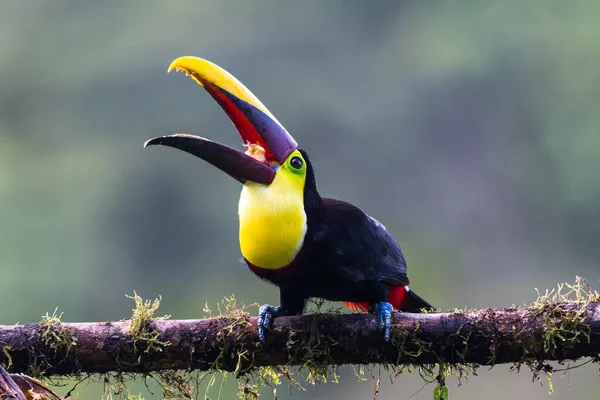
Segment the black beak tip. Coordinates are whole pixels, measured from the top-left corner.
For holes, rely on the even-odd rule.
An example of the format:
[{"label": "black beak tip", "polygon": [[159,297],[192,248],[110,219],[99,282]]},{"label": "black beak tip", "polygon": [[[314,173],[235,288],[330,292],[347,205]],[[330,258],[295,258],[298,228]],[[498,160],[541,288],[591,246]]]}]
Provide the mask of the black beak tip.
[{"label": "black beak tip", "polygon": [[156,145],[160,145],[162,141],[162,137],[158,137],[154,138],[151,138],[144,142],[143,148],[147,148],[149,146]]}]

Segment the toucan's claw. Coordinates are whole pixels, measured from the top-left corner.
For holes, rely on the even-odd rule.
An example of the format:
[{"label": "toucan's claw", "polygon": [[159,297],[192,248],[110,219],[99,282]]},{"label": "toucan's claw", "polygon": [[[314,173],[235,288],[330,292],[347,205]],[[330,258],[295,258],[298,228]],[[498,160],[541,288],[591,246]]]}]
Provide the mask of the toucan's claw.
[{"label": "toucan's claw", "polygon": [[281,306],[276,307],[268,304],[266,304],[260,307],[258,317],[258,329],[259,339],[263,345],[266,344],[266,331],[272,331],[272,326],[273,318],[280,314],[282,310]]},{"label": "toucan's claw", "polygon": [[389,342],[390,337],[391,319],[391,315],[393,311],[393,307],[390,303],[386,302],[381,302],[373,304],[373,311],[378,317],[379,321],[380,329],[384,330],[384,341]]}]

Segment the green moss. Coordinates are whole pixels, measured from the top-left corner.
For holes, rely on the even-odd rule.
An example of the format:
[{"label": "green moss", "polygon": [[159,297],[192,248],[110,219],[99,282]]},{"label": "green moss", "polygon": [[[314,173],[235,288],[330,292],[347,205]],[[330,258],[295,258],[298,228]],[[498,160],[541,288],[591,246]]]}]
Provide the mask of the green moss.
[{"label": "green moss", "polygon": [[[57,315],[58,310],[56,307],[51,316],[47,313],[43,316],[38,324],[36,334],[40,336],[40,342],[52,349],[54,353],[50,359],[41,351],[35,346],[30,347],[28,350],[30,362],[27,368],[26,374],[32,377],[41,379],[52,365],[61,362],[55,358],[71,356],[71,352],[75,351],[77,344],[77,339],[73,334],[72,329],[64,327],[61,322],[62,313]],[[3,346],[2,350],[5,356],[10,359],[10,348]]]},{"label": "green moss", "polygon": [[[304,385],[328,382],[338,382],[337,367],[331,365],[330,348],[323,343],[321,337],[318,326],[318,317],[309,328],[309,345],[303,348],[303,353],[296,355],[294,349],[297,333],[293,331],[289,332],[287,346],[291,356],[286,365],[267,367],[256,367],[251,364],[243,370],[241,365],[247,363],[247,350],[227,348],[226,339],[234,332],[241,336],[255,333],[255,327],[249,322],[247,309],[251,307],[258,307],[258,304],[238,307],[233,296],[223,300],[218,316],[226,316],[233,319],[231,323],[222,329],[217,336],[223,341],[224,346],[215,366],[218,371],[221,361],[232,354],[232,351],[237,351],[237,364],[234,374],[238,380],[239,386],[238,396],[244,399],[254,399],[258,397],[260,388],[270,388],[276,396],[277,389],[286,380],[288,387],[304,390]],[[296,357],[309,358],[303,365],[298,367],[289,366],[297,363]],[[205,306],[205,310],[209,315],[213,315],[209,308]],[[317,308],[322,307],[323,303],[316,303]],[[261,346],[258,342],[256,347]]]},{"label": "green moss", "polygon": [[51,316],[47,313],[42,318],[39,325],[43,330],[42,337],[44,344],[49,346],[55,350],[64,350],[68,356],[77,344],[76,337],[73,336],[71,329],[61,326],[62,313],[57,315],[58,308],[56,308]]},{"label": "green moss", "polygon": [[[132,336],[135,349],[147,353],[163,350],[169,343],[158,340],[159,333],[151,328],[151,321],[169,319],[169,315],[154,317],[160,305],[161,297],[152,301],[142,299],[135,291],[133,296],[125,295],[134,301],[135,307],[132,311],[132,316],[128,321],[130,325],[127,333]],[[162,399],[194,399],[192,384],[197,381],[197,377],[188,372],[182,371],[163,370],[146,375],[144,379],[156,382],[162,390]],[[128,387],[127,382],[136,376],[132,374],[111,373],[103,375],[104,385],[104,391],[103,400],[143,400],[142,394],[134,394]]]},{"label": "green moss", "polygon": [[126,384],[127,380],[123,374],[119,373],[115,373],[113,374],[105,374],[103,378],[104,384],[104,391],[101,400],[144,400],[141,394],[133,394]]},{"label": "green moss", "polygon": [[10,369],[10,368],[12,365],[12,357],[10,353],[10,350],[12,350],[12,347],[8,345],[2,345],[1,348],[3,355],[4,353],[4,358],[6,361],[6,369]]},{"label": "green moss", "polygon": [[192,383],[193,379],[191,379],[190,375],[181,371],[166,370],[164,371],[160,371],[153,375],[154,379],[160,384],[163,395],[162,399],[168,400],[169,399],[193,399],[195,395]]},{"label": "green moss", "polygon": [[252,303],[248,305],[238,304],[237,300],[234,295],[228,296],[230,297],[225,297],[221,302],[217,304],[217,312],[215,315],[206,302],[203,309],[206,318],[216,317],[239,318],[244,318],[250,316],[250,314],[247,310],[251,308],[259,307],[259,303]]},{"label": "green moss", "polygon": [[537,313],[544,316],[544,322],[546,329],[543,339],[544,351],[554,355],[559,343],[564,346],[565,342],[575,344],[582,340],[589,343],[590,339],[590,328],[585,322],[585,307],[581,307],[577,310],[572,310],[562,307],[557,303],[578,304],[584,306],[592,302],[600,301],[600,295],[590,287],[590,286],[583,278],[577,277],[575,283],[571,285],[567,283],[558,285],[556,290],[546,291],[544,295],[539,295],[538,299],[534,304],[534,308]]},{"label": "green moss", "polygon": [[[235,354],[237,359],[234,375],[238,381],[239,386],[238,397],[245,399],[257,399],[261,388],[269,388],[275,396],[278,388],[286,380],[289,387],[304,390],[303,385],[338,381],[337,368],[329,365],[329,348],[322,345],[317,321],[310,328],[309,353],[308,358],[313,359],[324,360],[323,364],[310,361],[299,367],[291,367],[287,365],[268,367],[255,367],[252,363],[248,364],[248,350],[229,345],[228,339],[232,334],[236,334],[238,339],[243,336],[255,334],[255,326],[249,322],[249,308],[258,308],[259,304],[239,305],[233,295],[225,298],[217,307],[217,313],[214,313],[206,304],[204,310],[208,317],[227,318],[232,320],[217,333],[217,338],[222,344],[222,349],[213,366],[214,370],[223,373],[224,363],[230,362],[231,354]],[[291,353],[295,342],[294,338],[297,333],[292,331],[289,335],[288,344]],[[295,364],[294,358],[288,360],[288,364]],[[262,346],[257,342],[257,347]],[[242,365],[248,365],[244,369]],[[321,307],[322,303],[316,306]]]},{"label": "green moss", "polygon": [[135,306],[132,316],[129,321],[130,325],[127,333],[132,336],[134,342],[134,346],[137,350],[137,345],[141,343],[145,349],[144,352],[148,353],[154,351],[161,351],[170,344],[166,342],[162,342],[158,340],[159,333],[151,328],[150,323],[153,320],[165,320],[171,317],[167,315],[160,317],[154,317],[154,313],[159,309],[161,298],[155,299],[154,301],[144,300],[134,292],[133,296],[126,295],[126,297],[134,300]]},{"label": "green moss", "polygon": [[[538,359],[536,355],[546,353],[560,360],[561,354],[555,353],[559,350],[574,346],[582,341],[590,343],[590,328],[585,322],[586,305],[600,301],[600,294],[592,288],[585,279],[577,276],[573,284],[566,283],[558,284],[557,288],[540,293],[536,288],[539,297],[531,305],[535,317],[541,318],[545,328],[541,341],[530,341],[522,339],[519,331],[515,333],[516,337],[523,345],[524,355],[531,355],[521,362],[513,364],[512,369],[519,372],[522,365],[526,365],[533,373],[533,378],[541,383],[542,377],[545,377],[550,393],[553,393],[552,375],[554,368],[543,360]],[[579,307],[569,308],[571,304]]]},{"label": "green moss", "polygon": [[[153,320],[167,320],[169,315],[158,317],[154,316],[160,305],[161,297],[152,301],[142,299],[135,291],[133,296],[125,295],[134,301],[135,305],[130,319],[126,320],[130,325],[127,332],[133,339],[134,348],[138,351],[142,351],[146,353],[162,351],[169,343],[158,340],[159,333],[150,327]],[[171,371],[161,371],[144,376],[146,380],[150,379],[157,382],[162,390],[164,399],[191,399],[191,396],[186,397],[192,390],[190,386],[190,380],[177,372]],[[143,400],[141,394],[132,393],[127,385],[127,381],[132,380],[135,375],[118,373],[103,374],[104,386],[103,400]]]},{"label": "green moss", "polygon": [[[234,375],[238,376],[247,372],[246,369],[253,369],[252,365],[244,370],[242,366],[246,365],[248,350],[243,348],[237,344],[240,338],[252,334],[254,328],[249,319],[250,314],[247,310],[254,307],[258,307],[258,303],[254,303],[249,305],[238,305],[236,298],[232,295],[223,299],[217,306],[217,311],[216,315],[205,303],[204,311],[207,318],[219,318],[226,319],[230,321],[227,325],[223,326],[217,334],[217,339],[221,344],[221,351],[215,360],[212,366],[213,370],[219,373],[224,373],[224,369],[232,362],[231,354],[235,354],[235,368]],[[228,340],[235,334],[238,340]]]}]

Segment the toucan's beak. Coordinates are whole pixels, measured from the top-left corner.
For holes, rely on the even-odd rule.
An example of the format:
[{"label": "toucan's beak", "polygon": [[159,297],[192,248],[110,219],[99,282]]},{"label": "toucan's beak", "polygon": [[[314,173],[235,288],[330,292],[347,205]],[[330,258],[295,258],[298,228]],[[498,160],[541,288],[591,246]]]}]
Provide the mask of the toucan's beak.
[{"label": "toucan's beak", "polygon": [[262,103],[246,87],[227,71],[208,61],[194,57],[187,56],[176,59],[167,70],[177,69],[184,72],[205,88],[208,92],[221,106],[228,115],[241,136],[251,155],[197,136],[184,134],[171,135],[148,140],[144,146],[155,145],[163,145],[173,147],[198,156],[242,182],[251,181],[268,185],[274,179],[276,165],[282,164],[297,147],[297,143]]},{"label": "toucan's beak", "polygon": [[198,136],[186,134],[175,134],[151,139],[145,142],[144,147],[155,145],[162,145],[176,148],[194,155],[206,161],[225,172],[240,182],[243,183],[250,181],[266,185],[268,185],[273,181],[275,174],[275,170],[268,165],[240,151],[213,141]]}]

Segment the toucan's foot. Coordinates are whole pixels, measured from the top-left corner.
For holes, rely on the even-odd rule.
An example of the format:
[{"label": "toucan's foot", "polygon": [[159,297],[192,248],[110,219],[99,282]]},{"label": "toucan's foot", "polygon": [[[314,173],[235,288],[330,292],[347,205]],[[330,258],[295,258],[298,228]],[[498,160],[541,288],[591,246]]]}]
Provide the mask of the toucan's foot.
[{"label": "toucan's foot", "polygon": [[272,331],[272,326],[273,318],[280,314],[282,310],[281,306],[276,307],[271,305],[266,304],[260,307],[258,317],[258,334],[260,340],[263,345],[266,343],[266,331]]},{"label": "toucan's foot", "polygon": [[374,303],[372,311],[378,316],[380,328],[384,331],[384,339],[387,343],[390,339],[391,317],[392,312],[394,307],[389,303],[385,302]]}]

